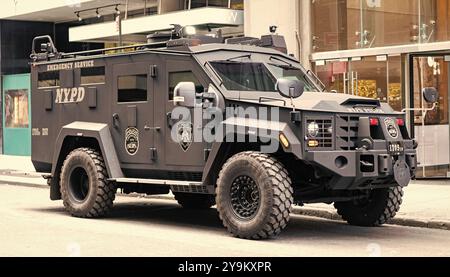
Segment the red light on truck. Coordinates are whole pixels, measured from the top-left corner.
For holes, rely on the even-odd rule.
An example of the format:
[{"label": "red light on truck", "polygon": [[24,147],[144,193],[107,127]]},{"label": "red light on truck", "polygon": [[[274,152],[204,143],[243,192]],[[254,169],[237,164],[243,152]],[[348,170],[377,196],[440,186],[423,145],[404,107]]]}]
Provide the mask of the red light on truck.
[{"label": "red light on truck", "polygon": [[379,120],[376,118],[370,118],[370,126],[379,126]]},{"label": "red light on truck", "polygon": [[397,120],[397,124],[400,126],[405,126],[405,120],[402,118],[398,118]]}]

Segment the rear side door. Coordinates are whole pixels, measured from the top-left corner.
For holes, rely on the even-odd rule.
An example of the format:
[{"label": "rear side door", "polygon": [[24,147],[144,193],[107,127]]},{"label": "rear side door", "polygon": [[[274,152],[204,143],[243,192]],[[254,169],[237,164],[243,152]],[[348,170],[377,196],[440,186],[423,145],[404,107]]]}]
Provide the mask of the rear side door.
[{"label": "rear side door", "polygon": [[113,85],[111,125],[112,133],[113,138],[120,161],[123,166],[127,164],[148,164],[152,163],[151,152],[154,145],[154,136],[153,132],[145,131],[153,126],[154,119],[153,104],[154,97],[153,92],[153,80],[150,74],[151,66],[151,62],[143,62],[139,63],[119,64],[113,65]]}]

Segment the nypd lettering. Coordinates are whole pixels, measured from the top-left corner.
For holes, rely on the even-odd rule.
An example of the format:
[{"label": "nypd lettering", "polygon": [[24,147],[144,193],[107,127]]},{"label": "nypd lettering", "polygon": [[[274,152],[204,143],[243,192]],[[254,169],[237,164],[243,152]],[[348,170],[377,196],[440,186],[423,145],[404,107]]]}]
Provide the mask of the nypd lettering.
[{"label": "nypd lettering", "polygon": [[47,65],[47,71],[54,71],[69,70],[83,68],[87,68],[94,67],[94,60],[86,60],[88,61],[69,62],[70,63],[53,64]]},{"label": "nypd lettering", "polygon": [[78,88],[58,88],[56,91],[56,96],[55,103],[58,104],[64,104],[79,103],[83,101],[85,97],[85,88],[81,87],[76,87]]}]

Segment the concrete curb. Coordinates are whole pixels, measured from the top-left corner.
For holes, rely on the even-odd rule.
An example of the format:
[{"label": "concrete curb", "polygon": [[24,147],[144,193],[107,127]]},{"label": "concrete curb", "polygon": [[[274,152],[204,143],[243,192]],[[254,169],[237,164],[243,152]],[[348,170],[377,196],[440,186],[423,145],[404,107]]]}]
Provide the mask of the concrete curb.
[{"label": "concrete curb", "polygon": [[[388,224],[401,226],[433,229],[446,230],[450,230],[450,221],[436,220],[433,219],[427,220],[418,219],[400,215],[397,216],[397,217],[389,221]],[[335,212],[329,210],[316,208],[316,209],[295,206],[293,209],[293,214],[297,215],[314,217],[338,221],[343,221],[341,217]],[[28,187],[43,188],[48,188],[47,184],[41,184],[38,182],[29,182],[8,176],[0,176],[0,184],[4,184]],[[136,198],[137,197],[153,199],[176,201],[172,195],[146,196],[141,194],[126,194],[118,193],[120,196]]]},{"label": "concrete curb", "polygon": [[[401,226],[412,227],[424,228],[444,230],[450,230],[450,221],[434,220],[429,220],[427,221],[419,219],[399,215],[388,222],[388,224]],[[309,216],[327,219],[332,220],[343,221],[341,217],[337,213],[319,209],[310,209],[306,208],[294,207],[293,213],[298,215]]]}]

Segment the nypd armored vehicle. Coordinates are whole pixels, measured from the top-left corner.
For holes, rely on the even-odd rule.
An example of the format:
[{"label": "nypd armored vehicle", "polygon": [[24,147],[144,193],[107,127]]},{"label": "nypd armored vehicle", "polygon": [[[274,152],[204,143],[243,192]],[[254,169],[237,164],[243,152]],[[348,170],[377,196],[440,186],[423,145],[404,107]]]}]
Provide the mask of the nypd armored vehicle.
[{"label": "nypd armored vehicle", "polygon": [[[251,239],[264,239],[278,235],[288,224],[292,206],[313,203],[333,203],[340,215],[351,224],[361,226],[380,226],[396,215],[402,201],[403,189],[414,176],[417,165],[416,143],[408,133],[405,114],[396,112],[388,105],[377,100],[336,93],[326,93],[318,79],[287,52],[283,37],[272,34],[260,38],[233,38],[225,40],[219,36],[183,36],[183,28],[176,28],[169,35],[162,33],[149,36],[149,44],[73,53],[60,53],[48,36],[34,38],[31,58],[32,76],[32,161],[37,171],[45,173],[49,186],[51,200],[62,200],[67,212],[76,217],[91,218],[104,217],[112,209],[116,191],[153,195],[173,193],[180,206],[191,209],[207,209],[216,205],[221,220],[230,233],[237,237]],[[435,90],[429,89],[424,93],[427,100],[435,102]]]}]

